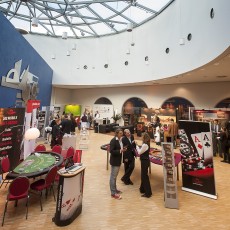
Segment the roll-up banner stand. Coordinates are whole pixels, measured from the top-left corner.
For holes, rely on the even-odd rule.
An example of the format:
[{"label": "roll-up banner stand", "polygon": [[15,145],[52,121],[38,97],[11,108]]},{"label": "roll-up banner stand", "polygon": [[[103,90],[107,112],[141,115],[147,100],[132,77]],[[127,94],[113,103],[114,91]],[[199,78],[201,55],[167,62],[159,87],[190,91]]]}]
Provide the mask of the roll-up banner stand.
[{"label": "roll-up banner stand", "polygon": [[182,156],[182,190],[205,196],[210,198],[217,199],[217,195],[216,190],[214,173],[213,154],[212,134],[211,129],[211,125],[209,122],[185,121],[179,120],[180,151]]}]

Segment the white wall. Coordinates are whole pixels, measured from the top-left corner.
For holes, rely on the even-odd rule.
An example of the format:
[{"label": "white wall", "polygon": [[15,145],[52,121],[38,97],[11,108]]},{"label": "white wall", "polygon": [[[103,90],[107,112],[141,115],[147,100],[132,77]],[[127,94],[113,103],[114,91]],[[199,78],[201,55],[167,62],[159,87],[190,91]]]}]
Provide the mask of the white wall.
[{"label": "white wall", "polygon": [[[25,37],[31,44],[54,70],[53,85],[103,85],[128,83],[149,81],[169,77],[189,71],[199,67],[209,62],[214,59],[230,46],[230,42],[229,23],[230,19],[229,8],[230,10],[230,0],[176,0],[165,10],[158,16],[152,20],[137,28],[131,33],[126,32],[116,35],[99,38],[69,39],[65,40],[44,36],[26,35]],[[210,9],[214,8],[215,15],[214,20],[210,18]],[[185,38],[185,45],[179,45],[179,38]],[[149,56],[149,65],[145,65],[144,57]],[[192,40],[187,42],[187,34],[192,33]],[[77,51],[71,49],[75,42],[77,45]],[[170,53],[166,55],[165,51],[166,47],[170,48]],[[131,54],[127,56],[126,51],[130,47]],[[71,56],[66,56],[67,50],[71,50]],[[52,54],[56,54],[56,60],[51,59]],[[109,68],[105,69],[103,65],[109,63]],[[135,46],[131,47],[132,35]],[[129,66],[124,65],[124,61],[129,61]],[[87,70],[83,69],[84,64],[88,66]]]},{"label": "white wall", "polygon": [[[78,104],[92,106],[97,99],[101,97],[105,97],[109,99],[113,104],[114,108],[118,108],[118,113],[120,113],[123,105],[126,100],[132,97],[137,97],[142,99],[146,103],[149,108],[159,108],[163,103],[166,99],[177,96],[185,98],[191,102],[195,107],[209,108],[213,108],[217,103],[226,98],[230,98],[230,83],[220,82],[222,83],[188,84],[168,85],[148,86],[130,87],[108,88],[80,89],[73,90],[67,89],[63,89],[55,88],[56,95],[51,104],[55,101],[58,104]],[[70,97],[66,97],[67,94]],[[62,99],[65,98],[65,101]]]}]

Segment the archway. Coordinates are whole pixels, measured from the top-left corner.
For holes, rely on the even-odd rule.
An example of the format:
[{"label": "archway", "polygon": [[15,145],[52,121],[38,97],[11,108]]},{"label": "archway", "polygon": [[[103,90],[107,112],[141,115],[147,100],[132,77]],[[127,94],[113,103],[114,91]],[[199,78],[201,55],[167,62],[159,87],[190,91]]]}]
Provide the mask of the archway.
[{"label": "archway", "polygon": [[122,107],[122,113],[124,120],[124,125],[135,124],[137,123],[139,116],[140,118],[141,113],[141,109],[144,108],[148,108],[145,102],[141,99],[136,97],[132,97],[125,101],[125,102]]},{"label": "archway", "polygon": [[218,103],[217,104],[215,107],[216,108],[230,108],[230,98],[227,98],[223,100]]},{"label": "archway", "polygon": [[112,105],[112,103],[109,99],[105,97],[100,97],[102,98],[97,99],[94,104],[106,104],[109,105],[107,104]]},{"label": "archway", "polygon": [[188,100],[184,98],[180,97],[172,97],[168,99],[162,104],[161,108],[166,109],[176,109],[177,113],[177,120],[188,120],[189,118],[189,107],[194,107],[194,105]]}]

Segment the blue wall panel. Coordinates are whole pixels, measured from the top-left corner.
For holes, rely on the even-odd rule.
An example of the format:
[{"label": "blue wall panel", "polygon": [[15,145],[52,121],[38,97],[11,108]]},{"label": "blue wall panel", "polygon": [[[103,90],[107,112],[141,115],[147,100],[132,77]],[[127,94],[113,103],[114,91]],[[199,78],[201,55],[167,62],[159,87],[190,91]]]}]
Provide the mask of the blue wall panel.
[{"label": "blue wall panel", "polygon": [[[46,106],[50,105],[51,94],[52,88],[52,82],[53,70],[49,66],[29,43],[25,39],[14,27],[5,17],[0,11],[0,75],[0,80],[4,76],[6,76],[9,71],[14,68],[16,62],[22,59],[21,74],[29,65],[29,72],[33,74],[39,78],[39,93],[37,99],[41,101],[41,106]],[[12,89],[4,86],[0,86],[0,107],[12,107],[15,105],[16,97],[17,92],[20,92],[20,90]]]}]

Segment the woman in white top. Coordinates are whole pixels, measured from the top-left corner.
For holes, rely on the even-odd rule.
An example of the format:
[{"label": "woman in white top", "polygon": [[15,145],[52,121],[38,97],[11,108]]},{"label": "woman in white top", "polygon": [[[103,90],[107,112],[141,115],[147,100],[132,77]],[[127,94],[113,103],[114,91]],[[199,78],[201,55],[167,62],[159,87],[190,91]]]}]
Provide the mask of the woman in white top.
[{"label": "woman in white top", "polygon": [[148,174],[148,169],[150,165],[149,155],[150,147],[150,135],[149,137],[148,133],[144,133],[143,138],[143,143],[141,147],[137,146],[136,147],[137,151],[140,156],[141,164],[141,184],[139,189],[141,193],[145,193],[141,196],[143,197],[150,198],[152,195],[151,187]]}]

